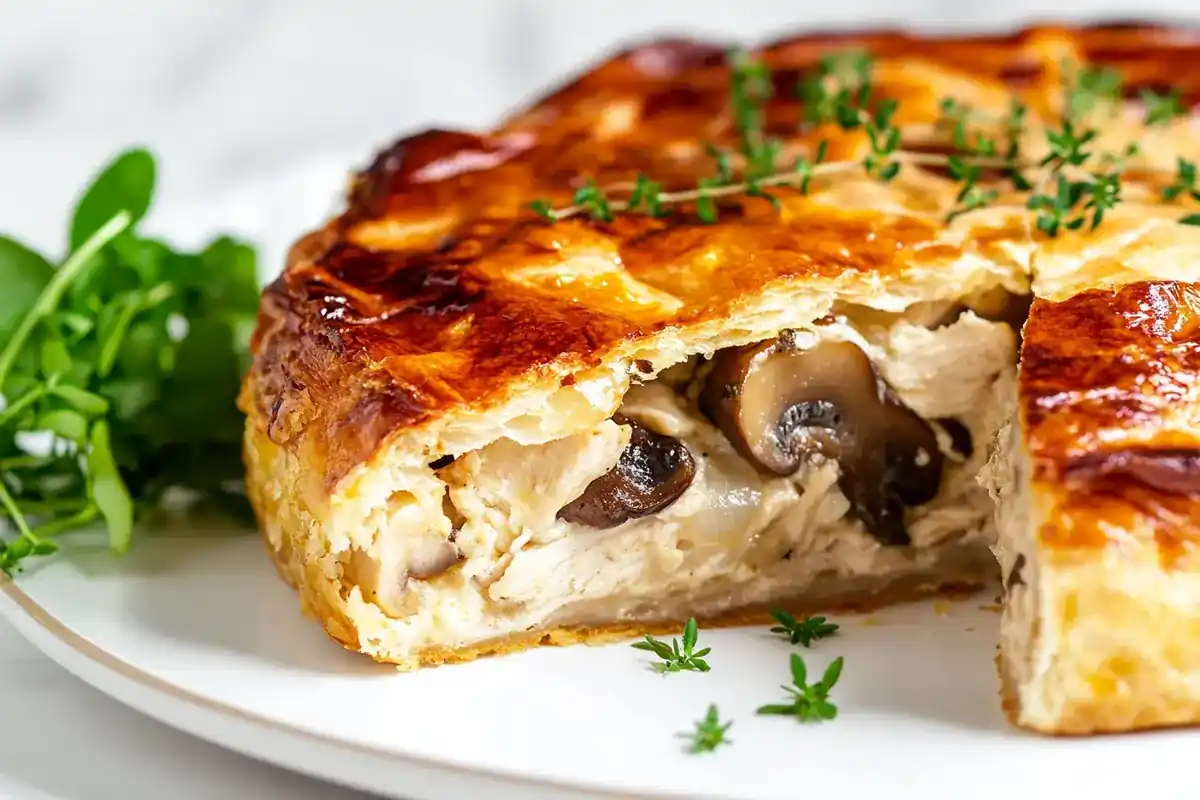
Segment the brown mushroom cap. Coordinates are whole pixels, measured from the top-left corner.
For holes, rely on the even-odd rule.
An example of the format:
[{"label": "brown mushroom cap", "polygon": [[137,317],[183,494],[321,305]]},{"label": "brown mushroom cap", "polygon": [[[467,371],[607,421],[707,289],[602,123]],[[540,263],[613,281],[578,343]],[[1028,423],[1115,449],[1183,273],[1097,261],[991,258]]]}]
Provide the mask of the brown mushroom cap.
[{"label": "brown mushroom cap", "polygon": [[690,451],[678,439],[651,431],[636,421],[614,415],[614,421],[632,427],[631,438],[615,466],[606,473],[591,482],[580,496],[559,510],[557,516],[567,521],[599,529],[615,527],[629,520],[654,514],[675,502],[690,485],[695,475],[695,463]]},{"label": "brown mushroom cap", "polygon": [[902,519],[904,506],[929,502],[939,490],[944,460],[931,427],[898,399],[877,375],[867,355],[851,342],[827,341],[806,349],[797,348],[790,334],[777,339],[717,353],[700,398],[701,407],[745,458],[764,471],[782,476],[793,474],[816,456],[837,461],[841,471],[839,484],[857,516],[877,539],[887,544],[906,544],[910,541]]}]

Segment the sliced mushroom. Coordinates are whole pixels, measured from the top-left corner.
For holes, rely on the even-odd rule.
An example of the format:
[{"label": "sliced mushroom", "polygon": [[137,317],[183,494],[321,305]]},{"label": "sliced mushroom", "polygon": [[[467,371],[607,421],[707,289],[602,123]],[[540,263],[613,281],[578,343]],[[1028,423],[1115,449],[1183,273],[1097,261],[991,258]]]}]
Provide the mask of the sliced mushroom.
[{"label": "sliced mushroom", "polygon": [[943,429],[949,438],[952,449],[965,459],[969,459],[974,453],[973,439],[969,430],[962,422],[954,418],[947,417],[932,420]]},{"label": "sliced mushroom", "polygon": [[651,431],[637,421],[614,415],[614,421],[632,428],[630,440],[613,468],[589,484],[581,495],[561,509],[556,516],[567,521],[599,529],[612,528],[629,520],[654,514],[675,502],[691,484],[695,474],[695,463],[690,451],[678,439]]},{"label": "sliced mushroom", "polygon": [[828,341],[800,350],[788,334],[777,339],[718,352],[700,399],[702,408],[744,457],[764,471],[783,476],[794,474],[805,463],[820,458],[837,461],[841,471],[839,484],[856,514],[872,535],[885,544],[909,544],[903,518],[904,507],[925,503],[934,498],[940,485],[944,459],[932,428],[899,400],[876,374],[868,356],[853,343]]}]

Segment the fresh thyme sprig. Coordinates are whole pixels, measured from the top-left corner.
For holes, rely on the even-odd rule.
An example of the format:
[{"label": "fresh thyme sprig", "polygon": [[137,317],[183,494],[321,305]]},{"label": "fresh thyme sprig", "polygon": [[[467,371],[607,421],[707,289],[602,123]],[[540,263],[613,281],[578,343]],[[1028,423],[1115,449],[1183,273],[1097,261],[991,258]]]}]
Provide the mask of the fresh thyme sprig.
[{"label": "fresh thyme sprig", "polygon": [[870,151],[864,160],[864,168],[868,174],[883,182],[890,182],[900,172],[900,163],[894,158],[901,141],[901,132],[891,121],[898,106],[897,102],[889,98],[880,102],[874,114],[867,118],[864,126],[869,139]]},{"label": "fresh thyme sprig", "polygon": [[[999,170],[1016,191],[1032,192],[1027,201],[1041,233],[1051,236],[1089,224],[1093,230],[1120,201],[1125,160],[1136,152],[1136,144],[1119,155],[1092,152],[1098,132],[1085,126],[1082,118],[1103,104],[1120,102],[1124,92],[1120,74],[1112,69],[1084,67],[1064,87],[1064,114],[1059,126],[1045,129],[1048,154],[1035,164],[1020,157],[1028,109],[1015,97],[1006,116],[991,119],[952,98],[942,101],[939,125],[948,130],[955,153],[946,155],[910,152],[901,148],[902,132],[894,122],[898,104],[891,98],[872,103],[872,59],[857,51],[827,56],[799,88],[805,105],[805,125],[835,124],[846,130],[863,129],[870,150],[860,162],[826,160],[826,143],[822,141],[812,158],[802,154],[785,163],[783,141],[765,135],[765,104],[773,94],[771,76],[764,64],[739,51],[730,54],[730,104],[739,139],[736,153],[710,144],[706,148],[715,165],[715,174],[700,179],[694,188],[666,192],[658,183],[638,174],[635,183],[603,189],[590,182],[575,192],[571,206],[557,209],[543,199],[530,204],[535,213],[551,222],[583,213],[600,222],[612,222],[614,212],[633,211],[661,217],[672,204],[694,203],[696,217],[705,224],[719,221],[719,198],[737,196],[759,197],[780,208],[780,198],[766,189],[787,186],[807,195],[814,177],[860,169],[883,183],[895,178],[904,163],[942,167],[959,186],[953,205],[946,213],[947,221],[990,205],[999,198],[999,189],[983,185],[985,169]],[[1163,124],[1183,112],[1178,91],[1166,94],[1142,93],[1147,106],[1147,124]],[[1193,190],[1183,169],[1163,195],[1168,201]],[[973,120],[1004,127],[1007,144],[1002,155],[996,137],[970,126]],[[1036,189],[1022,171],[1037,167],[1046,172]],[[608,191],[630,192],[627,200],[610,199]],[[1178,221],[1194,225],[1195,214]],[[1071,74],[1071,64],[1063,63],[1064,74]]]},{"label": "fresh thyme sprig", "polygon": [[773,610],[769,613],[780,625],[770,628],[771,632],[780,634],[789,640],[792,645],[799,644],[809,648],[813,641],[835,635],[840,626],[835,623],[831,623],[823,616],[814,616],[799,620],[794,616],[786,611],[780,610]]},{"label": "fresh thyme sprig", "polygon": [[[1073,80],[1066,83],[1065,115],[1067,120],[1078,120],[1100,106],[1108,105],[1115,110],[1122,96],[1123,80],[1121,73],[1113,69],[1097,66],[1080,69]],[[1071,67],[1068,61],[1063,63],[1063,74],[1070,74]]]},{"label": "fresh thyme sprig", "polygon": [[1176,119],[1187,115],[1187,110],[1183,106],[1181,94],[1178,88],[1172,88],[1165,94],[1159,94],[1150,90],[1144,90],[1139,94],[1146,110],[1145,123],[1148,126],[1166,126]]},{"label": "fresh thyme sprig", "polygon": [[947,222],[954,220],[958,216],[989,205],[997,199],[999,192],[993,189],[983,189],[977,185],[982,175],[980,167],[957,156],[950,156],[947,165],[948,173],[952,179],[962,183],[962,187],[956,197],[955,205],[947,215]]},{"label": "fresh thyme sprig", "polygon": [[1174,201],[1180,197],[1186,195],[1200,202],[1200,189],[1196,188],[1197,170],[1196,163],[1178,156],[1175,177],[1172,183],[1163,189],[1161,193],[1163,198],[1168,201]]},{"label": "fresh thyme sprig", "polygon": [[835,123],[847,130],[855,128],[861,124],[870,98],[871,90],[873,59],[863,51],[852,50],[832,54],[822,58],[813,74],[802,81],[800,87],[806,122],[813,125]]},{"label": "fresh thyme sprig", "polygon": [[1015,97],[1011,100],[1009,113],[1005,121],[1006,132],[1008,139],[1008,147],[1005,154],[1005,176],[1017,191],[1027,191],[1032,190],[1033,186],[1022,174],[1020,160],[1020,146],[1025,127],[1025,120],[1027,113],[1027,106]]},{"label": "fresh thyme sprig", "polygon": [[763,705],[756,710],[758,715],[771,715],[792,716],[802,723],[835,719],[839,710],[828,698],[830,692],[840,677],[843,666],[843,658],[839,657],[829,664],[820,681],[810,685],[807,681],[807,669],[804,659],[797,653],[791,653],[790,664],[793,686],[781,686],[790,696],[785,703]]},{"label": "fresh thyme sprig", "polygon": [[688,741],[687,753],[696,754],[715,751],[719,746],[732,744],[732,740],[727,738],[727,732],[732,725],[732,721],[722,723],[720,719],[718,709],[715,704],[710,704],[704,718],[695,722],[695,731],[677,734]]},{"label": "fresh thyme sprig", "polygon": [[712,667],[702,658],[711,652],[711,647],[695,651],[698,635],[698,627],[695,618],[690,618],[682,631],[682,648],[679,639],[674,639],[668,644],[649,635],[645,635],[645,640],[631,645],[636,649],[651,652],[663,660],[659,663],[654,663],[650,666],[662,675],[671,672],[687,671],[708,672]]}]

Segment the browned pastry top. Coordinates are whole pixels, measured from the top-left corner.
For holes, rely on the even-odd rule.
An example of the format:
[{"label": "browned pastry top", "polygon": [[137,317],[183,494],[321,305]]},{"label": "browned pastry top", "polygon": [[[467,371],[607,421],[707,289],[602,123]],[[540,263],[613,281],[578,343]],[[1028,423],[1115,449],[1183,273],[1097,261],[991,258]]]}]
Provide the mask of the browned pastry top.
[{"label": "browned pastry top", "polygon": [[1035,300],[1025,329],[1021,371],[1020,403],[1032,460],[1033,479],[1064,493],[1073,525],[1055,524],[1044,532],[1057,547],[1119,545],[1109,532],[1136,531],[1135,515],[1153,530],[1162,553],[1174,557],[1200,539],[1200,425],[1200,284],[1149,280],[1113,289],[1093,289],[1057,303]]},{"label": "browned pastry top", "polygon": [[[989,257],[1006,243],[1031,237],[1028,226],[1010,217],[960,221],[961,235],[946,242],[944,212],[958,187],[944,175],[914,167],[887,185],[863,178],[815,180],[810,197],[780,187],[781,211],[762,198],[722,199],[720,221],[704,225],[688,204],[666,219],[621,214],[611,224],[578,217],[548,225],[525,207],[540,197],[564,206],[588,179],[607,187],[647,174],[671,189],[689,189],[715,169],[704,143],[737,149],[724,44],[664,39],[627,50],[514,115],[489,134],[431,129],[388,147],[353,183],[347,213],[296,244],[284,273],[267,289],[255,341],[256,360],[242,399],[281,445],[305,439],[321,451],[329,483],[365,460],[391,432],[428,423],[453,408],[485,406],[519,378],[594,366],[617,344],[717,318],[783,279],[868,281],[963,251]],[[825,125],[805,130],[795,88],[824,55],[848,47],[866,48],[874,57],[874,91],[901,101],[896,120],[907,131],[933,128],[941,98],[949,94],[979,109],[1005,113],[1015,91],[1036,117],[1053,115],[1062,103],[1063,60],[1104,62],[1123,71],[1128,91],[1178,86],[1188,104],[1200,100],[1200,31],[1112,26],[1077,30],[1040,27],[1001,37],[921,38],[890,32],[807,36],[779,41],[757,51],[772,73],[774,95],[765,108],[765,132],[783,139],[788,153],[811,153],[821,139],[829,142],[828,161],[859,160],[867,150],[866,134]],[[937,136],[905,144],[905,149],[946,149]]]}]

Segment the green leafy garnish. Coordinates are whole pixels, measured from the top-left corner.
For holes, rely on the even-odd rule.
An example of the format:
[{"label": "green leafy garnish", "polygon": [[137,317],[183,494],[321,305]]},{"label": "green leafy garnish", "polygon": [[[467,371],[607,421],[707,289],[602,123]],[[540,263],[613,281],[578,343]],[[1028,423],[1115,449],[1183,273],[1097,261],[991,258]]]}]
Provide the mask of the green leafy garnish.
[{"label": "green leafy garnish", "polygon": [[650,652],[662,659],[662,663],[652,663],[652,668],[661,674],[670,672],[689,671],[710,672],[710,665],[702,658],[711,652],[711,648],[704,648],[698,651],[694,649],[698,639],[698,627],[695,618],[690,618],[686,624],[682,633],[682,648],[679,639],[674,639],[668,644],[649,635],[645,635],[645,640],[631,645],[636,649]]},{"label": "green leafy garnish", "polygon": [[803,156],[797,157],[793,165],[793,171],[800,179],[796,187],[797,191],[802,195],[808,194],[811,181],[815,173],[815,167],[823,163],[826,157],[828,142],[823,139],[819,144],[811,161]]},{"label": "green leafy garnish", "polygon": [[[1096,108],[1109,103],[1115,108],[1122,96],[1123,82],[1120,72],[1106,67],[1087,67],[1079,71],[1073,84],[1068,87],[1066,95],[1066,115],[1069,120],[1075,120],[1089,113]],[[1069,65],[1064,63],[1064,72],[1068,71]]]},{"label": "green leafy garnish", "polygon": [[715,751],[719,746],[732,744],[732,740],[725,737],[733,721],[721,723],[716,704],[710,704],[705,717],[695,723],[695,730],[691,732],[678,734],[682,738],[687,739],[689,744],[687,749],[689,753],[696,754]]},{"label": "green leafy garnish", "polygon": [[164,492],[175,486],[246,509],[240,488],[242,419],[234,404],[242,373],[248,365],[248,340],[259,306],[254,250],[229,238],[219,238],[198,253],[179,252],[134,230],[152,203],[156,170],[152,155],[134,148],[121,154],[105,167],[78,201],[68,232],[68,254],[56,268],[45,257],[11,239],[0,237],[0,392],[0,513],[16,536],[0,534],[0,569],[12,575],[26,557],[52,554],[58,547],[51,538],[99,520],[115,553],[129,549],[137,519],[158,506]]},{"label": "green leafy garnish", "polygon": [[838,624],[828,622],[825,616],[816,616],[808,617],[803,620],[798,620],[791,614],[782,610],[773,610],[769,613],[780,625],[770,628],[771,632],[780,634],[788,638],[791,644],[800,644],[806,647],[810,647],[813,641],[832,636],[840,629]]},{"label": "green leafy garnish", "polygon": [[995,140],[976,130],[972,131],[968,127],[972,111],[969,107],[952,98],[944,98],[939,106],[943,124],[947,125],[951,132],[952,145],[959,154],[967,156],[993,157],[997,150]]},{"label": "green leafy garnish", "polygon": [[1162,190],[1162,197],[1168,201],[1173,201],[1186,194],[1196,200],[1200,200],[1200,191],[1196,187],[1197,170],[1196,163],[1178,156],[1177,161],[1176,173],[1173,182]]},{"label": "green leafy garnish", "polygon": [[1146,109],[1145,124],[1149,126],[1157,126],[1168,125],[1176,119],[1184,116],[1188,113],[1182,102],[1182,97],[1179,88],[1172,88],[1165,94],[1160,94],[1148,89],[1141,91],[1140,97]]},{"label": "green leafy garnish", "polygon": [[884,182],[888,182],[898,174],[901,164],[893,159],[901,140],[900,130],[892,124],[892,118],[897,108],[897,103],[890,98],[880,102],[874,114],[866,122],[865,129],[868,136],[871,151],[864,160],[864,166],[868,174]]},{"label": "green leafy garnish", "polygon": [[573,204],[584,208],[594,220],[606,222],[613,222],[613,215],[609,200],[604,190],[597,186],[590,180],[576,191],[572,199]]},{"label": "green leafy garnish", "polygon": [[1069,180],[1066,175],[1060,173],[1057,177],[1057,193],[1053,195],[1039,193],[1031,196],[1027,202],[1027,208],[1037,211],[1036,224],[1038,230],[1050,237],[1056,237],[1062,228],[1075,229],[1081,227],[1084,221],[1081,217],[1072,219],[1070,215],[1086,190],[1087,183]]},{"label": "green leafy garnish", "polygon": [[559,218],[554,209],[553,205],[550,201],[543,199],[538,199],[529,203],[529,208],[535,213],[547,222],[554,222]]},{"label": "green leafy garnish", "polygon": [[628,201],[628,210],[633,211],[642,210],[651,217],[662,217],[663,211],[659,197],[662,190],[662,184],[639,173],[636,178],[635,187]]},{"label": "green leafy garnish", "polygon": [[843,666],[843,658],[839,657],[829,664],[821,680],[811,686],[807,682],[807,668],[804,660],[798,653],[792,653],[790,663],[794,686],[781,686],[790,695],[786,703],[762,705],[756,713],[760,715],[771,715],[792,716],[802,723],[834,719],[837,715],[838,709],[828,698],[829,693],[839,679]]},{"label": "green leafy garnish", "polygon": [[1040,166],[1049,166],[1056,170],[1066,167],[1082,165],[1091,157],[1091,153],[1084,149],[1097,135],[1095,130],[1077,131],[1070,119],[1064,120],[1060,131],[1049,127],[1045,133],[1050,152],[1040,161]]},{"label": "green leafy garnish", "polygon": [[1034,186],[1022,175],[1020,160],[1020,145],[1025,126],[1025,119],[1028,109],[1018,98],[1014,97],[1011,101],[1009,113],[1005,120],[1005,124],[1008,146],[1004,156],[1006,164],[1005,175],[1012,184],[1014,189],[1021,191],[1030,191]]},{"label": "green leafy garnish", "polygon": [[816,71],[801,82],[800,93],[804,106],[805,120],[812,124],[835,123],[847,130],[860,126],[870,97],[873,60],[866,52],[849,50],[831,54],[821,59]]}]

